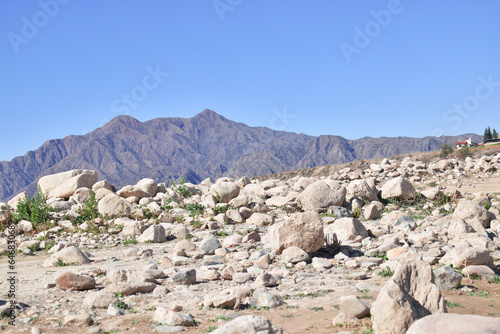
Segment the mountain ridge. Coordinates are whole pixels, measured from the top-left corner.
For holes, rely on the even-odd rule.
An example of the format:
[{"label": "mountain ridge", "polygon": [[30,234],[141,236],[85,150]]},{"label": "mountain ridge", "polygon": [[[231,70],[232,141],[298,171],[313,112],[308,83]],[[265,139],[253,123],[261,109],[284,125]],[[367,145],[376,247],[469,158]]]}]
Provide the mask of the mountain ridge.
[{"label": "mountain ridge", "polygon": [[426,137],[422,138],[400,137],[365,137],[353,140],[333,135],[313,136],[269,129],[264,127],[253,127],[230,120],[207,108],[191,118],[170,117],[158,118],[143,122],[126,115],[117,116],[103,126],[83,135],[72,135],[59,139],[52,139],[45,142],[37,149],[8,161],[0,161],[0,200],[4,201],[23,191],[34,194],[38,179],[43,176],[72,169],[90,169],[97,170],[101,179],[106,179],[118,188],[128,184],[133,184],[142,178],[149,177],[159,181],[177,180],[183,176],[190,182],[199,182],[205,178],[225,176],[237,177],[245,175],[250,177],[363,159],[388,157],[398,154],[437,150],[444,143],[454,144],[456,140],[469,136],[478,141],[482,138],[474,134],[466,134],[459,136]]}]

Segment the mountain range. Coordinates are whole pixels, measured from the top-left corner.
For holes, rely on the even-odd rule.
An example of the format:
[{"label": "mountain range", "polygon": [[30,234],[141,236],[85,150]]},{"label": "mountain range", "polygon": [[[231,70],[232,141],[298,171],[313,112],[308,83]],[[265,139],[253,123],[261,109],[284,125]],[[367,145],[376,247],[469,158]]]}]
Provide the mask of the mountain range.
[{"label": "mountain range", "polygon": [[263,127],[252,127],[228,119],[207,109],[191,118],[157,118],[143,123],[130,116],[117,116],[104,126],[84,135],[78,136],[73,135],[60,139],[49,140],[36,150],[9,161],[0,162],[0,200],[4,201],[23,191],[34,194],[39,177],[73,169],[90,169],[98,171],[100,179],[107,179],[118,189],[123,186],[136,183],[140,179],[148,177],[159,181],[178,181],[180,177],[185,177],[187,181],[197,183],[208,177],[215,178],[223,176],[238,177],[246,175],[250,177],[330,164],[350,162],[355,160],[388,157],[400,154],[438,150],[443,143],[453,144],[457,141],[470,137],[478,143],[483,138],[474,134],[466,134],[459,136],[426,137],[422,138],[399,137],[391,138],[384,137],[376,138],[366,137],[354,140],[332,135],[313,136],[274,130]]}]

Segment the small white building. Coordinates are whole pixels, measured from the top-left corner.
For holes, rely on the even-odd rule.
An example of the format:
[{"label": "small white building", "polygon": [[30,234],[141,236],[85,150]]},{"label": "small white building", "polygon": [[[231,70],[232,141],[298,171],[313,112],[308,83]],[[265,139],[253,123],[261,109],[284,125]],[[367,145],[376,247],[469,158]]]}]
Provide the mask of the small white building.
[{"label": "small white building", "polygon": [[474,142],[473,143],[471,138],[467,138],[469,139],[462,141],[458,141],[456,144],[456,148],[458,149],[465,146],[471,147],[475,147],[479,145],[478,144]]}]

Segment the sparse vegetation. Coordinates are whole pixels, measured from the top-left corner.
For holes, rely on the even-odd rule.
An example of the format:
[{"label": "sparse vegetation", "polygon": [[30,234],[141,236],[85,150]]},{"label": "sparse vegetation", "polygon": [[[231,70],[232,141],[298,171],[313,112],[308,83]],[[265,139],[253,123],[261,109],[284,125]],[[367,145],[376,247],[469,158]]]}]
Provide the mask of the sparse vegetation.
[{"label": "sparse vegetation", "polygon": [[187,211],[190,212],[191,215],[200,215],[204,213],[205,209],[206,209],[204,205],[197,203],[188,203],[190,204],[185,204],[183,208]]},{"label": "sparse vegetation", "polygon": [[450,301],[446,301],[447,307],[453,309],[451,308],[459,307],[463,308],[463,306],[457,303],[452,302]]},{"label": "sparse vegetation", "polygon": [[72,266],[76,266],[80,264],[76,263],[66,263],[61,260],[62,259],[58,259],[54,264],[54,266],[59,267]]},{"label": "sparse vegetation", "polygon": [[[54,210],[47,204],[46,199],[43,195],[40,188],[39,189],[35,196],[32,199],[28,196],[26,200],[22,200],[18,201],[16,213],[11,216],[11,220],[15,223],[17,223],[22,220],[30,221],[33,225],[33,229],[35,233],[43,231],[52,228],[53,224],[50,222],[50,218],[49,213]],[[7,226],[2,223],[1,230],[4,231]]]},{"label": "sparse vegetation", "polygon": [[463,159],[470,156],[471,155],[470,150],[471,149],[467,146],[464,146],[457,150],[457,156]]},{"label": "sparse vegetation", "polygon": [[322,307],[312,307],[311,310],[315,312],[322,311],[325,309]]},{"label": "sparse vegetation", "polygon": [[394,273],[389,266],[386,266],[386,269],[381,270],[378,274],[380,276],[384,277],[388,277],[393,276]]},{"label": "sparse vegetation", "polygon": [[97,206],[98,204],[94,192],[91,192],[90,198],[84,203],[84,207],[79,212],[79,216],[74,219],[73,222],[78,225],[84,223],[84,222],[88,222],[96,218],[100,217]]},{"label": "sparse vegetation", "polygon": [[480,297],[487,298],[491,295],[490,294],[489,292],[485,290],[480,290],[482,291],[470,292],[466,294],[469,296]]},{"label": "sparse vegetation", "polygon": [[216,215],[223,213],[225,213],[229,210],[234,209],[232,210],[237,209],[234,206],[230,205],[225,206],[223,205],[216,205],[214,209],[214,211]]},{"label": "sparse vegetation", "polygon": [[123,244],[124,246],[137,244],[138,242],[134,236],[128,236],[130,237],[125,237],[125,240],[124,238]]},{"label": "sparse vegetation", "polygon": [[356,218],[360,218],[361,216],[361,211],[359,207],[355,207],[352,212],[353,217]]},{"label": "sparse vegetation", "polygon": [[447,144],[443,144],[442,146],[441,144],[441,149],[440,156],[441,158],[445,158],[449,156],[453,151],[452,147],[451,146]]},{"label": "sparse vegetation", "polygon": [[183,198],[188,198],[192,196],[192,194],[187,188],[185,185],[186,181],[184,177],[181,177],[180,182],[179,180],[179,185],[176,185],[175,182],[172,182],[172,184],[171,189],[176,192],[180,194]]}]

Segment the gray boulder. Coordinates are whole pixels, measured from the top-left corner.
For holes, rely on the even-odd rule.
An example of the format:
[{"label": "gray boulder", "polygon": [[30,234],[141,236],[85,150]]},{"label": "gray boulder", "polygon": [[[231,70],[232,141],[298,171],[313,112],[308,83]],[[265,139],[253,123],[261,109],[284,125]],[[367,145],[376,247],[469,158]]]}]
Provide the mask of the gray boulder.
[{"label": "gray boulder", "polygon": [[449,290],[457,288],[461,283],[462,279],[462,275],[449,266],[444,266],[438,268],[434,270],[435,282],[437,286],[441,289],[445,290]]},{"label": "gray boulder", "polygon": [[94,184],[98,181],[98,175],[97,171],[80,169],[44,176],[38,181],[38,185],[40,188],[43,195],[47,198],[68,198],[74,194],[77,189],[84,187],[91,189]]},{"label": "gray boulder", "polygon": [[414,321],[430,314],[446,312],[446,307],[445,300],[440,293],[439,289],[434,283],[434,276],[430,265],[424,261],[411,259],[400,264],[391,278],[382,289],[373,305],[371,309],[373,324],[373,329],[378,333],[405,333]]},{"label": "gray boulder", "polygon": [[390,198],[397,198],[401,200],[408,200],[416,198],[416,192],[412,184],[406,179],[402,177],[398,177],[393,179],[392,179],[387,182],[382,186],[381,191],[382,195],[381,195],[383,199]]},{"label": "gray boulder", "polygon": [[481,333],[486,334],[500,334],[500,319],[489,317],[476,315],[462,314],[449,314],[444,313],[440,314],[433,314],[422,318],[413,323],[406,334],[443,334],[447,333],[460,334]]},{"label": "gray boulder", "polygon": [[273,326],[268,318],[260,316],[248,315],[243,315],[238,317],[230,322],[224,325],[212,332],[214,334],[280,334],[288,334],[289,332],[278,326]]},{"label": "gray boulder", "polygon": [[337,206],[341,206],[345,199],[346,189],[340,182],[329,180],[320,180],[309,185],[297,198],[298,205],[305,211],[311,211],[320,208],[326,208],[333,205]]},{"label": "gray boulder", "polygon": [[272,225],[269,230],[270,241],[273,249],[276,253],[280,253],[286,248],[294,246],[298,247],[308,253],[311,253],[320,249],[324,243],[324,236],[323,225],[318,214],[315,212],[307,212],[303,213],[297,213],[279,223]]}]

